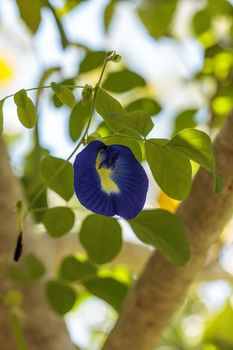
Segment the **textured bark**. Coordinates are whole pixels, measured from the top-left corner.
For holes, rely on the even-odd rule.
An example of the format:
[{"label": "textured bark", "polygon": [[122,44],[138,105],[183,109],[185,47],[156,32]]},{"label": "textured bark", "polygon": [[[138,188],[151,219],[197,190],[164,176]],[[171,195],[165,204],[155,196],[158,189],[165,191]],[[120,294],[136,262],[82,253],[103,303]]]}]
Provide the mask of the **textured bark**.
[{"label": "textured bark", "polygon": [[[73,350],[77,348],[71,342],[63,320],[55,314],[47,302],[44,290],[44,284],[41,282],[35,284],[33,287],[21,289],[24,297],[24,301],[20,318],[28,349],[33,350]],[[13,208],[16,202],[20,197],[20,190],[18,182],[10,169],[9,161],[4,143],[0,139],[0,234],[0,300],[4,297],[5,293],[12,288],[18,288],[8,276],[8,267],[12,262],[12,256],[14,247],[16,240],[16,231],[17,227],[16,220],[16,214]],[[9,309],[0,301],[0,345],[1,350],[17,350],[18,348],[12,333]],[[33,224],[28,220],[25,230],[25,249],[29,250],[37,240],[33,230]]]},{"label": "textured bark", "polygon": [[209,247],[221,232],[232,214],[233,210],[233,115],[227,121],[218,136],[214,144],[217,166],[217,173],[224,179],[224,191],[220,194],[215,194],[213,188],[213,180],[211,175],[205,171],[201,169],[198,173],[193,182],[192,190],[189,196],[178,208],[177,214],[185,224],[189,237],[191,252],[191,259],[184,267],[178,267],[173,265],[163,258],[162,254],[155,252],[150,258],[141,276],[132,290],[124,304],[117,323],[106,342],[103,348],[105,350],[153,350],[160,340],[163,331],[168,324],[172,316],[183,299],[188,288],[202,267]]}]

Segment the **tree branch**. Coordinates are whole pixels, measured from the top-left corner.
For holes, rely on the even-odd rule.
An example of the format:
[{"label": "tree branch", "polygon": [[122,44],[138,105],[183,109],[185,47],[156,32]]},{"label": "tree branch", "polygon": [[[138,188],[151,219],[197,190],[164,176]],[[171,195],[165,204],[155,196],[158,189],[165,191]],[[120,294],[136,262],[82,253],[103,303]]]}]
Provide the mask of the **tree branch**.
[{"label": "tree branch", "polygon": [[[16,214],[13,208],[17,200],[21,199],[21,191],[17,180],[10,169],[9,162],[5,146],[0,138],[0,224],[0,282],[1,286],[0,295],[0,339],[1,349],[14,350],[18,348],[12,333],[10,311],[8,307],[2,302],[5,294],[12,289],[19,289],[18,285],[14,284],[8,273],[8,268],[12,261],[12,256],[16,238],[17,225],[16,220]],[[34,284],[32,287],[25,287],[21,289],[24,300],[21,311],[22,315],[20,319],[24,336],[29,349],[38,350],[44,349],[55,350],[75,350],[76,348],[71,342],[63,319],[55,314],[48,303],[46,297],[43,282]],[[31,251],[31,247],[35,239],[34,230],[34,226],[31,220],[28,220],[24,234],[24,238],[26,242],[25,247],[27,251]]]},{"label": "tree branch", "polygon": [[214,144],[217,166],[217,172],[223,178],[224,184],[224,188],[223,192],[219,194],[215,194],[213,188],[213,180],[211,175],[202,169],[198,173],[193,182],[192,190],[189,196],[178,208],[177,214],[185,224],[189,237],[191,252],[191,259],[184,267],[178,267],[173,265],[163,258],[162,254],[155,252],[150,258],[141,276],[132,290],[124,304],[117,323],[106,342],[103,348],[105,350],[120,350],[124,349],[145,350],[153,350],[160,340],[162,333],[187,292],[188,288],[202,267],[209,247],[216,239],[223,229],[225,225],[232,215],[233,207],[233,115],[231,115],[220,132]]}]

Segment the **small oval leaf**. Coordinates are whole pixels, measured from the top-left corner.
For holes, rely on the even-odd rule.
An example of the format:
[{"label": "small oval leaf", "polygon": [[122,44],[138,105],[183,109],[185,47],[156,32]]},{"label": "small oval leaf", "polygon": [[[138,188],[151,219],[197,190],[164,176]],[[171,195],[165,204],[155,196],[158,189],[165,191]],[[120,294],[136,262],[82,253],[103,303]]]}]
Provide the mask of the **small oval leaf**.
[{"label": "small oval leaf", "polygon": [[196,109],[188,109],[178,114],[175,119],[174,131],[173,132],[174,135],[181,131],[182,130],[188,128],[194,128],[197,124],[196,120],[195,119],[195,115],[197,111]]},{"label": "small oval leaf", "polygon": [[103,277],[101,278],[95,278],[85,282],[84,283],[85,286],[89,292],[102,299],[111,305],[112,305],[118,312],[128,292],[128,286],[125,284],[112,278],[108,277]]},{"label": "small oval leaf", "polygon": [[176,215],[171,213],[166,210],[160,209],[154,210],[147,210],[143,211],[134,219],[129,222],[132,228],[139,239],[145,243],[149,244],[154,246],[161,251],[166,258],[173,263],[179,265],[185,264],[189,260],[190,256],[188,241],[186,232],[184,226],[181,221]]},{"label": "small oval leaf", "polygon": [[116,219],[111,218],[98,215],[89,215],[84,221],[81,228],[80,233],[80,241],[86,250],[91,261],[101,264],[105,263],[112,260],[119,252],[121,248],[122,244],[122,239],[121,228]]},{"label": "small oval leaf", "polygon": [[56,238],[56,237],[60,237],[62,236],[71,230],[74,224],[74,220],[75,220],[74,214],[72,210],[66,207],[54,207],[45,211],[42,221],[46,228],[49,235]]},{"label": "small oval leaf", "polygon": [[109,73],[109,74],[103,84],[103,88],[113,92],[119,93],[128,91],[136,87],[146,86],[145,85],[146,83],[144,79],[138,74],[134,72],[127,69],[123,69],[125,70]]},{"label": "small oval leaf", "polygon": [[115,124],[118,125],[115,123],[119,123],[119,129],[123,128],[127,128],[134,131],[143,136],[147,136],[148,134],[152,129],[154,125],[151,118],[147,112],[143,110],[137,110],[120,117],[116,117],[114,121]]},{"label": "small oval leaf", "polygon": [[41,9],[44,3],[40,0],[27,1],[23,0],[16,0],[20,14],[20,16],[25,23],[34,34],[37,30],[40,24],[41,20]]},{"label": "small oval leaf", "polygon": [[63,260],[59,270],[59,274],[60,278],[65,279],[69,281],[79,281],[88,278],[92,277],[96,274],[97,270],[97,268],[87,260],[79,259],[78,257],[68,256]]},{"label": "small oval leaf", "polygon": [[114,124],[114,121],[116,117],[124,116],[125,112],[119,101],[118,101],[109,94],[104,90],[100,88],[98,88],[98,92],[97,93],[95,106],[97,111],[99,114],[105,121],[109,126],[112,129],[118,131],[123,126],[119,126],[119,123]]},{"label": "small oval leaf", "polygon": [[101,66],[102,65],[104,61],[106,56],[106,52],[104,51],[88,51],[86,54],[86,55],[82,61],[81,62],[79,68],[79,72],[81,73],[85,73],[92,70],[97,68]]},{"label": "small oval leaf", "polygon": [[50,303],[53,308],[59,315],[63,315],[70,311],[74,304],[76,299],[76,293],[74,289],[69,286],[64,284],[64,283],[57,281],[48,281],[46,285],[46,294]]},{"label": "small oval leaf", "polygon": [[30,253],[25,258],[25,262],[27,269],[32,277],[36,279],[38,279],[42,277],[45,273],[46,270],[45,269],[44,265],[34,254]]},{"label": "small oval leaf", "polygon": [[169,32],[169,27],[174,15],[176,7],[178,0],[170,0],[168,1],[151,1],[141,2],[141,6],[138,9],[138,14],[142,22],[148,31],[154,38],[158,39],[159,37],[167,35]]},{"label": "small oval leaf", "polygon": [[52,82],[51,85],[51,87],[53,91],[61,102],[71,108],[74,106],[75,102],[75,98],[73,92],[67,87],[61,84],[58,84],[54,82]]},{"label": "small oval leaf", "polygon": [[184,154],[188,158],[198,163],[204,168],[212,173],[215,173],[215,160],[212,143],[210,138],[207,134],[202,131],[195,129],[184,129],[177,134],[171,139],[167,145],[170,148],[176,149]]},{"label": "small oval leaf", "polygon": [[37,120],[37,116],[35,107],[32,101],[27,95],[26,90],[23,89],[19,91],[14,95],[14,101],[17,106],[17,111],[18,117],[22,125],[27,128],[33,128]]},{"label": "small oval leaf", "polygon": [[161,106],[158,103],[158,102],[152,99],[148,98],[144,97],[146,98],[141,98],[132,102],[128,105],[127,104],[126,110],[128,113],[137,110],[145,110],[151,116],[157,115],[161,110]]},{"label": "small oval leaf", "polygon": [[63,159],[57,158],[47,155],[41,161],[41,172],[46,183],[51,189],[57,193],[64,199],[67,201],[71,198],[74,192],[73,179],[73,168],[71,164]]},{"label": "small oval leaf", "polygon": [[103,17],[104,27],[107,34],[110,25],[112,20],[113,14],[114,16],[116,2],[113,0],[111,0],[107,5],[105,8],[104,13],[104,19]]},{"label": "small oval leaf", "polygon": [[81,135],[82,132],[84,128],[88,121],[88,117],[90,113],[90,104],[83,106],[82,102],[80,100],[74,107],[70,115],[69,126],[69,130],[70,136],[73,141],[77,141]]},{"label": "small oval leaf", "polygon": [[145,142],[146,156],[147,160],[154,178],[160,187],[166,194],[174,199],[179,200],[186,198],[191,189],[192,173],[191,163],[188,158],[176,149],[169,148],[165,145],[161,145],[158,143],[167,143],[156,139],[151,139]]}]

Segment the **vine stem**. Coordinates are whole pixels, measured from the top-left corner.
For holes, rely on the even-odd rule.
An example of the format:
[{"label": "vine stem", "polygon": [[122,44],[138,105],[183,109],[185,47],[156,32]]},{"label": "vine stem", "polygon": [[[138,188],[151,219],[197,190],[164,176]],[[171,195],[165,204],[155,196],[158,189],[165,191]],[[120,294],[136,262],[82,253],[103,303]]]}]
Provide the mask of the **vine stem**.
[{"label": "vine stem", "polygon": [[[46,89],[51,88],[51,85],[48,85],[44,86],[36,87],[25,89],[25,91],[31,91],[35,90]],[[69,85],[61,84],[64,86],[70,88],[79,88],[81,89],[85,87],[83,86]],[[9,98],[14,96],[15,94],[16,93],[12,94],[11,94],[3,98],[1,101],[4,101]]]},{"label": "vine stem", "polygon": [[48,8],[50,9],[53,16],[56,22],[57,26],[60,36],[63,49],[65,49],[70,43],[67,37],[61,21],[56,11],[52,5],[51,5],[49,1],[46,1],[47,5]]},{"label": "vine stem", "polygon": [[162,145],[153,140],[153,141],[150,140],[145,137],[144,138],[136,137],[120,133],[114,133],[114,134],[100,138],[103,139],[103,140],[106,139],[113,137],[123,137],[136,140],[144,142],[147,142],[153,145],[155,145],[161,147],[166,147]]},{"label": "vine stem", "polygon": [[[104,72],[109,61],[107,54],[106,55],[105,59],[101,73],[99,79],[96,85],[95,85],[93,98],[92,100],[90,112],[88,122],[86,128],[80,141],[71,153],[67,158],[65,162],[61,165],[49,180],[46,184],[50,184],[65,167],[66,166],[66,162],[68,162],[76,152],[83,142],[84,142],[89,130],[91,124],[96,98],[99,86],[102,80]],[[30,207],[31,209],[34,203],[38,200],[45,190],[47,186],[43,186],[37,193],[32,200],[28,207],[28,211],[30,211]],[[81,87],[84,88],[84,87],[85,86]]]},{"label": "vine stem", "polygon": [[135,137],[128,135],[120,133],[113,133],[113,134],[100,138],[104,140],[105,139],[107,139],[113,137],[123,137],[133,139],[140,141],[148,141],[145,139],[143,139],[139,137]]}]

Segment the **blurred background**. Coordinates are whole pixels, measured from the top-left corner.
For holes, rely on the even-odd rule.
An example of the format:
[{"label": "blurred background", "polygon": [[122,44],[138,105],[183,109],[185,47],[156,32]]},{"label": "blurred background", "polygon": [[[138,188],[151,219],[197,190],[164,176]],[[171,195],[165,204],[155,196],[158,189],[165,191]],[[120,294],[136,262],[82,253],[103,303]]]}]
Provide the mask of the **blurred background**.
[{"label": "blurred background", "polygon": [[[108,65],[103,85],[129,109],[133,102],[139,103],[153,115],[155,126],[150,135],[154,137],[169,137],[184,128],[195,127],[205,131],[214,137],[233,107],[232,89],[233,73],[233,42],[232,1],[222,0],[96,0],[54,0],[49,1],[0,0],[0,98],[12,94],[22,88],[30,88],[56,81],[79,85],[85,83],[93,84],[97,81],[105,50],[114,50],[122,56],[122,63]],[[233,293],[232,289],[233,275],[233,223],[231,222],[211,249],[205,267],[191,291],[183,306],[169,327],[158,349],[163,350],[191,349],[196,350],[233,350]],[[65,159],[72,152],[86,122],[85,117],[80,130],[74,127],[79,123],[76,115],[58,101],[47,88],[42,92],[37,105],[39,116],[37,132],[41,148],[48,150],[54,156]],[[64,316],[71,339],[82,349],[99,350],[105,336],[110,330],[118,314],[110,304],[84,290],[81,290],[71,311]],[[27,158],[35,144],[35,131],[25,130],[19,122],[13,100],[9,98],[4,104],[4,137],[8,145],[12,166],[16,175],[25,179]],[[133,261],[117,261],[111,269],[113,275],[120,280],[132,282],[141,270],[150,252],[143,244],[137,254],[142,254],[137,267]],[[146,206],[150,208],[159,207],[174,211],[178,203],[169,198],[156,187],[148,169],[151,184]],[[101,120],[97,115],[93,125],[93,132],[97,127],[101,135],[106,136],[108,132],[106,125],[99,126]],[[122,223],[126,240],[139,244],[127,225]],[[62,206],[63,200],[50,190],[48,201]],[[102,274],[109,274],[108,267],[102,267]],[[79,206],[79,217],[87,215]],[[30,95],[34,100],[38,97],[33,90]],[[126,70],[132,73],[128,81]],[[80,217],[74,229],[78,231]],[[71,204],[78,206],[73,198]],[[123,70],[123,76],[116,73]]]}]

